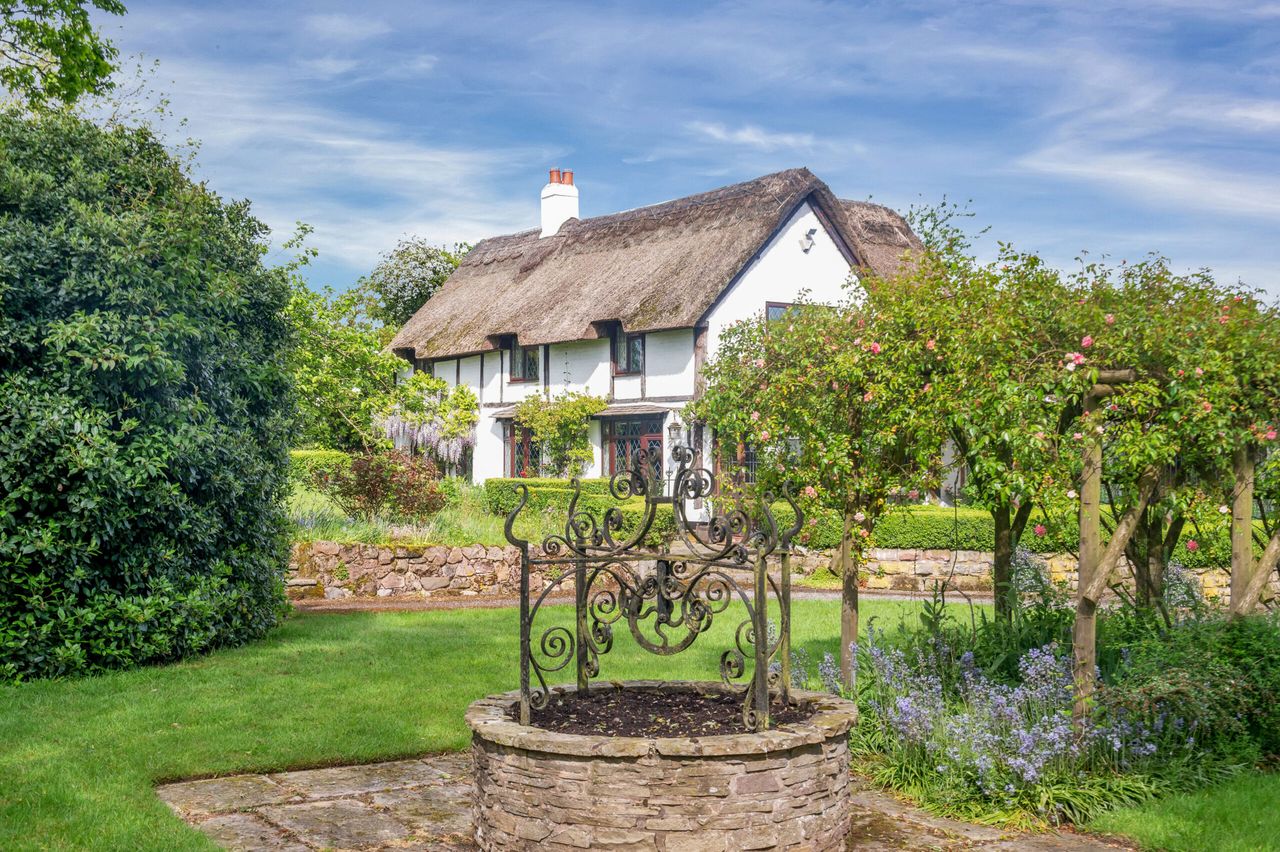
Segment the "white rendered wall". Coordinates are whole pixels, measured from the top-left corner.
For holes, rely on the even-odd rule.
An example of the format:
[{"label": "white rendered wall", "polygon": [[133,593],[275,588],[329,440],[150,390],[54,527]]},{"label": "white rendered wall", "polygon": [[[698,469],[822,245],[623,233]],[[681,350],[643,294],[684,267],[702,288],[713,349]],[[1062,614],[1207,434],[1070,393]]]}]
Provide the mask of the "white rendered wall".
[{"label": "white rendered wall", "polygon": [[[850,277],[850,266],[811,206],[807,202],[798,208],[779,232],[708,314],[708,359],[714,355],[725,327],[763,312],[767,302],[791,303],[797,301],[803,291],[807,301],[823,304],[835,304],[847,296],[846,283]],[[801,240],[810,229],[816,229],[813,246],[806,253],[801,246]]]},{"label": "white rendered wall", "polygon": [[479,420],[476,426],[476,441],[473,453],[472,482],[479,485],[489,478],[502,477],[504,472],[505,449],[503,439],[503,423],[492,417],[491,410],[481,407]]},{"label": "white rendered wall", "polygon": [[554,397],[569,391],[588,393],[608,397],[611,366],[610,357],[610,340],[600,339],[554,344],[550,345],[549,367],[547,376],[549,393]]},{"label": "white rendered wall", "polygon": [[456,384],[457,372],[457,359],[435,361],[432,366],[433,372],[436,377],[444,380],[451,389]]},{"label": "white rendered wall", "polygon": [[658,332],[645,335],[645,354],[644,365],[646,397],[692,396],[694,392],[694,329],[680,329],[671,331]]}]

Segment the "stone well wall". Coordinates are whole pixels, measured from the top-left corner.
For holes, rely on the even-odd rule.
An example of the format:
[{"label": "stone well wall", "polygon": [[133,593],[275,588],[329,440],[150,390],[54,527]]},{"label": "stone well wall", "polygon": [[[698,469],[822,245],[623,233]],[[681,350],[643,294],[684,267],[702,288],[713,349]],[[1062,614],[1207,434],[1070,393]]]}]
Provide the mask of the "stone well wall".
[{"label": "stone well wall", "polygon": [[[810,720],[758,733],[689,738],[612,737],[564,734],[518,724],[510,715],[519,693],[510,693],[474,702],[466,716],[473,733],[476,791],[474,805],[477,843],[484,850],[652,849],[721,852],[751,849],[842,849],[850,827],[848,730],[856,718],[856,706],[842,698],[816,693],[795,693],[795,698],[812,703],[817,711]],[[724,690],[722,684],[627,682],[625,690]],[[604,683],[591,689],[615,689]]]}]

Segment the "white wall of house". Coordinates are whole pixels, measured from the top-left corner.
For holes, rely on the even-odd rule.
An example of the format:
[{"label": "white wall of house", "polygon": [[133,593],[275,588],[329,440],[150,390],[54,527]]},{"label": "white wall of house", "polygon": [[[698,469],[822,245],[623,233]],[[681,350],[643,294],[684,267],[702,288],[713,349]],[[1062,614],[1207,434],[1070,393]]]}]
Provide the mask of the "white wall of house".
[{"label": "white wall of house", "polygon": [[644,364],[645,396],[649,398],[661,397],[692,396],[694,392],[694,329],[679,329],[670,331],[656,332],[645,335],[645,359]]},{"label": "white wall of house", "polygon": [[[850,278],[850,267],[831,234],[822,223],[814,209],[806,202],[798,208],[760,254],[740,275],[735,285],[727,290],[709,312],[707,318],[708,334],[707,357],[715,356],[721,333],[730,325],[760,313],[768,302],[791,303],[799,300],[802,292],[808,301],[822,304],[835,304],[847,296],[846,283]],[[800,243],[811,229],[815,230],[812,247],[806,252]]]},{"label": "white wall of house", "polygon": [[583,392],[606,397],[609,392],[611,366],[610,357],[610,340],[598,339],[554,344],[550,345],[549,366],[546,378],[548,391],[554,397],[569,391]]}]

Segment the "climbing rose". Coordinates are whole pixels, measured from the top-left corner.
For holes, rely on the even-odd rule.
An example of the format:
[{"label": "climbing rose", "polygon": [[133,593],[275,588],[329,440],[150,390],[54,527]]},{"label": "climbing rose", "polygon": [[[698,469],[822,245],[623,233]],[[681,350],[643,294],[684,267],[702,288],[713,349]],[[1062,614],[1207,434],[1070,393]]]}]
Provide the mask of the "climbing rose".
[{"label": "climbing rose", "polygon": [[1197,376],[1203,376],[1204,372],[1203,368],[1199,367],[1195,367],[1195,372]]},{"label": "climbing rose", "polygon": [[1230,512],[1230,508],[1226,504],[1218,506],[1218,510],[1220,514],[1227,514]]},{"label": "climbing rose", "polygon": [[1113,325],[1115,322],[1115,315],[1108,313],[1110,314],[1106,314],[1104,320],[1107,325]]},{"label": "climbing rose", "polygon": [[868,392],[864,393],[863,400],[864,402],[868,402],[872,401],[873,396],[871,391],[866,391]]},{"label": "climbing rose", "polygon": [[862,538],[866,538],[870,535],[869,531],[864,528],[859,530],[859,534]]},{"label": "climbing rose", "polygon": [[854,520],[859,523],[862,523],[865,519],[865,514],[859,510],[854,516]]},{"label": "climbing rose", "polygon": [[1205,412],[1211,412],[1213,407],[1211,403],[1207,401],[1202,403],[1202,407]]},{"label": "climbing rose", "polygon": [[1066,495],[1068,499],[1075,500],[1078,496],[1077,492],[1073,489],[1067,491]]},{"label": "climbing rose", "polygon": [[1090,336],[1086,335],[1086,336],[1082,338],[1081,343],[1082,348],[1088,348],[1093,345],[1094,339]]},{"label": "climbing rose", "polygon": [[869,351],[873,354],[879,354],[881,351],[881,346],[877,342],[873,342],[868,347]]},{"label": "climbing rose", "polygon": [[805,496],[812,499],[817,497],[817,491],[811,484],[805,487],[803,492]]},{"label": "climbing rose", "polygon": [[757,358],[754,362],[755,367],[763,369],[765,366],[765,361],[761,358]]},{"label": "climbing rose", "polygon": [[1186,549],[1193,552],[1199,550],[1199,545],[1197,541],[1193,539],[1189,539],[1185,544]]},{"label": "climbing rose", "polygon": [[1265,436],[1267,440],[1275,440],[1277,436],[1277,432],[1274,428],[1267,431]]},{"label": "climbing rose", "polygon": [[936,341],[933,339],[929,339],[926,343],[926,349],[931,351],[935,349],[936,345]]},{"label": "climbing rose", "polygon": [[923,391],[927,393],[931,391],[932,387],[932,383],[926,383],[924,386]]},{"label": "climbing rose", "polygon": [[1073,435],[1073,439],[1077,441],[1082,440],[1084,436],[1082,432],[1074,432]]},{"label": "climbing rose", "polygon": [[911,489],[908,493],[908,497],[913,500],[919,498],[919,491],[916,489]]},{"label": "climbing rose", "polygon": [[760,416],[758,411],[753,411],[751,414],[751,421],[758,421]]},{"label": "climbing rose", "polygon": [[767,441],[770,437],[770,433],[766,430],[761,432],[761,439]]},{"label": "climbing rose", "polygon": [[1038,537],[1042,537],[1046,535],[1047,530],[1044,524],[1036,524],[1033,529],[1034,534]]}]

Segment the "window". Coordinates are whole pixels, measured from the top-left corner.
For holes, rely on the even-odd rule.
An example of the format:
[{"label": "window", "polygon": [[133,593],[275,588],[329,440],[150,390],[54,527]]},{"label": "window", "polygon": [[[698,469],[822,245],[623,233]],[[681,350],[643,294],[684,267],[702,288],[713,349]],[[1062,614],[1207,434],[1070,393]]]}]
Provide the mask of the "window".
[{"label": "window", "polygon": [[643,334],[623,334],[620,329],[614,336],[614,375],[638,374],[644,371],[645,339]]},{"label": "window", "polygon": [[656,480],[661,478],[663,466],[663,438],[662,433],[663,417],[659,415],[639,418],[611,418],[604,420],[603,431],[606,448],[609,475],[630,470],[635,466],[637,454],[642,449],[648,451],[648,460],[652,467],[652,477]]},{"label": "window", "polygon": [[539,474],[539,455],[534,445],[531,429],[516,426],[512,421],[504,421],[504,441],[506,445],[506,474],[510,477],[533,477]]},{"label": "window", "polygon": [[539,347],[523,347],[514,342],[511,347],[510,382],[533,382],[539,380]]},{"label": "window", "polygon": [[785,319],[787,315],[793,311],[797,306],[793,303],[787,303],[767,302],[765,312],[767,321],[772,322]]}]

